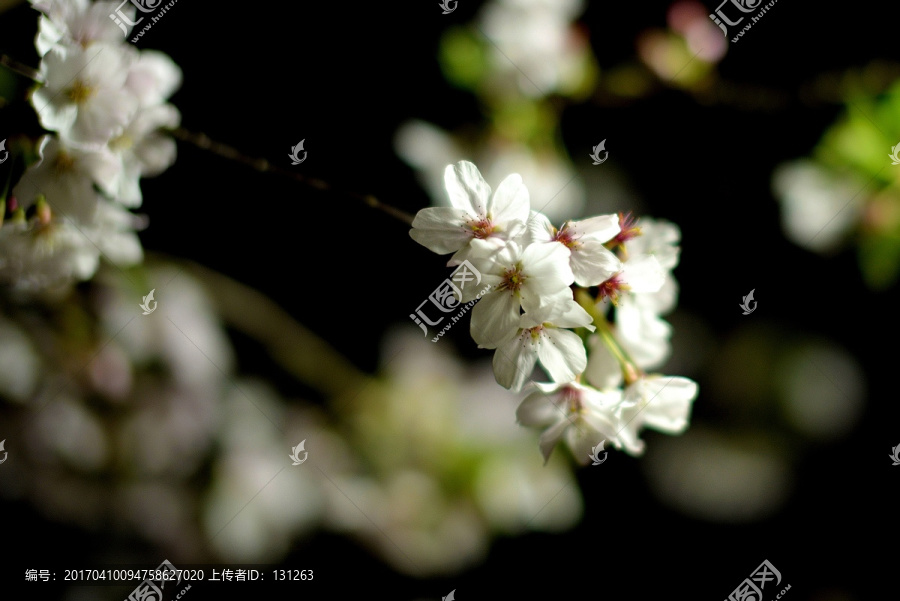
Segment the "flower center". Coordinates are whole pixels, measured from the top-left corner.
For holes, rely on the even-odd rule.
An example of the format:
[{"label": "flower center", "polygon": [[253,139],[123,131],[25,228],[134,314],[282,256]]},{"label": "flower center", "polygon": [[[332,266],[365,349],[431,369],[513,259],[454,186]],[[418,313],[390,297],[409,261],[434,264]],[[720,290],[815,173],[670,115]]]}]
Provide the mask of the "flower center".
[{"label": "flower center", "polygon": [[110,140],[109,145],[110,149],[117,152],[122,151],[130,149],[133,145],[133,139],[128,135],[124,133]]},{"label": "flower center", "polygon": [[53,166],[55,171],[58,176],[71,172],[75,170],[76,163],[75,159],[65,152],[59,152],[56,158]]},{"label": "flower center", "polygon": [[506,270],[503,276],[503,279],[499,286],[499,290],[507,290],[516,294],[521,288],[527,279],[527,276],[521,272],[519,265]]},{"label": "flower center", "polygon": [[469,220],[466,225],[472,230],[474,238],[483,239],[487,238],[495,231],[495,227],[490,218],[486,218],[478,220]]},{"label": "flower center", "polygon": [[95,94],[93,89],[80,80],[75,80],[67,93],[70,100],[76,104],[82,104]]},{"label": "flower center", "polygon": [[619,216],[620,233],[607,244],[610,249],[620,245],[643,234],[641,228],[636,225],[637,221],[633,216],[631,212],[624,214],[620,211]]},{"label": "flower center", "polygon": [[631,289],[621,278],[623,274],[619,273],[599,285],[597,301],[601,301],[608,298],[617,307],[620,294]]},{"label": "flower center", "polygon": [[569,386],[560,389],[559,403],[570,413],[579,413],[583,408],[583,403],[581,397],[580,391]]},{"label": "flower center", "polygon": [[571,250],[576,250],[582,244],[576,237],[577,234],[569,228],[569,222],[566,222],[560,230],[554,235],[553,240],[561,243]]},{"label": "flower center", "polygon": [[542,335],[543,325],[540,325],[526,330],[526,333],[529,334],[533,342],[536,342],[540,337]]}]

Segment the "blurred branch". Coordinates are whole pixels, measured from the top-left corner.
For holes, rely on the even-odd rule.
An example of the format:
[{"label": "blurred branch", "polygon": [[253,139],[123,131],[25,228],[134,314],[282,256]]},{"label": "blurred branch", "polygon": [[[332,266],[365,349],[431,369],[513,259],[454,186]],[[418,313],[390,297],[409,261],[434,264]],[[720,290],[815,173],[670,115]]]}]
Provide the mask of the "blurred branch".
[{"label": "blurred branch", "polygon": [[298,322],[275,302],[252,288],[215,271],[192,262],[185,262],[183,267],[211,292],[211,298],[225,322],[230,326],[263,344],[277,363],[304,383],[330,396],[336,396],[351,389],[360,387],[367,376],[324,340]]},{"label": "blurred branch", "polygon": [[724,79],[717,72],[690,85],[673,85],[642,63],[632,62],[621,65],[605,78],[601,79],[594,92],[593,101],[603,107],[628,105],[639,102],[643,98],[660,94],[668,90],[678,90],[690,96],[701,105],[724,106],[743,111],[777,111],[800,107],[841,105],[845,104],[848,94],[861,89],[872,95],[883,93],[900,77],[900,64],[891,61],[875,60],[866,65],[822,72],[811,78],[798,82],[793,89],[781,89],[761,84]]},{"label": "blurred branch", "polygon": [[409,225],[413,224],[413,216],[380,201],[374,195],[363,195],[351,192],[338,190],[325,181],[315,178],[308,177],[270,164],[266,159],[247,157],[234,148],[212,140],[203,133],[195,133],[179,127],[168,131],[177,139],[191,143],[218,156],[244,164],[260,172],[274,173],[311,187],[356,199],[371,207],[379,210]]},{"label": "blurred branch", "polygon": [[38,71],[4,54],[0,55],[0,64],[15,73],[32,80],[43,85],[44,82]]},{"label": "blurred branch", "polygon": [[0,0],[0,14],[8,10],[13,8],[19,4],[21,4],[26,0]]}]

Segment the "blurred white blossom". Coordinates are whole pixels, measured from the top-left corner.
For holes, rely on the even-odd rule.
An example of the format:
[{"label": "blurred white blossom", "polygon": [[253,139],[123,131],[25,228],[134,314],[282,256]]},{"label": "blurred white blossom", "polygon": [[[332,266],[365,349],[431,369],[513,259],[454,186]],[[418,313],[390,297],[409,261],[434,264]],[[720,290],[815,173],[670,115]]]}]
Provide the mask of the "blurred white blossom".
[{"label": "blurred white blossom", "polygon": [[583,62],[588,43],[572,24],[585,8],[583,0],[493,0],[485,5],[478,19],[478,25],[490,41],[489,68],[492,74],[490,85],[497,87],[512,87],[514,91],[532,97],[546,96],[558,91],[566,91],[577,86],[583,76]]},{"label": "blurred white blossom", "polygon": [[499,181],[510,173],[518,173],[528,184],[531,203],[554,222],[579,215],[585,203],[585,192],[583,183],[567,160],[555,152],[536,152],[523,145],[498,140],[479,144],[465,143],[430,123],[415,120],[403,124],[397,131],[394,142],[397,153],[417,171],[419,181],[428,192],[435,206],[448,206],[449,202],[443,179],[446,166],[454,163],[467,156],[473,157],[475,163],[483,166],[485,177],[491,181]]},{"label": "blurred white blossom", "polygon": [[[42,126],[51,132],[36,143],[37,161],[29,166],[0,210],[0,279],[21,294],[60,293],[74,282],[92,278],[104,258],[123,268],[143,260],[143,251],[135,233],[145,222],[124,209],[141,206],[140,178],[159,174],[175,161],[175,142],[159,132],[178,125],[181,117],[175,107],[165,102],[181,83],[181,69],[166,55],[157,51],[140,51],[126,43],[118,26],[109,17],[119,8],[115,2],[90,2],[86,0],[32,0],[32,5],[41,12],[36,46],[42,58],[38,71],[41,82],[30,98]],[[125,14],[134,15],[133,5],[124,8]]]},{"label": "blurred white blossom", "polygon": [[824,252],[836,249],[860,218],[862,209],[862,202],[859,195],[863,188],[862,183],[849,176],[841,176],[829,171],[810,160],[803,159],[781,165],[773,172],[772,187],[780,202],[783,228],[787,237],[796,244],[813,251]]},{"label": "blurred white blossom", "polygon": [[386,376],[383,385],[367,387],[345,410],[351,428],[349,438],[359,452],[359,464],[354,470],[329,474],[335,486],[325,486],[332,500],[327,504],[329,527],[357,536],[400,571],[421,576],[450,574],[475,564],[486,556],[494,531],[515,535],[528,530],[561,530],[576,524],[583,507],[572,474],[563,461],[552,461],[543,469],[531,459],[536,436],[517,427],[509,414],[518,399],[497,386],[484,366],[469,368],[447,350],[423,341],[414,331],[394,332],[383,348]]},{"label": "blurred white blossom", "polygon": [[43,13],[39,18],[39,31],[35,44],[40,56],[46,55],[50,50],[58,45],[66,47],[78,46],[85,48],[94,42],[122,42],[123,34],[119,26],[109,18],[118,8],[133,22],[136,11],[132,4],[111,1],[69,0],[30,0],[33,7]]}]

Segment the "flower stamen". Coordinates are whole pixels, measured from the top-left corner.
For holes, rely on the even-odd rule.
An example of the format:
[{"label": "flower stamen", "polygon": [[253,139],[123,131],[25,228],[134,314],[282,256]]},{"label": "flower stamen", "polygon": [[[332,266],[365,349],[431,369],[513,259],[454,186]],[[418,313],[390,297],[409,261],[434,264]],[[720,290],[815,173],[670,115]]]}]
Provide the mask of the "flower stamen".
[{"label": "flower stamen", "polygon": [[67,92],[68,97],[74,104],[84,104],[88,99],[94,95],[95,90],[80,80],[76,79],[73,83],[71,88]]},{"label": "flower stamen", "polygon": [[598,302],[608,298],[614,306],[618,306],[619,297],[622,292],[626,292],[632,288],[621,279],[622,275],[620,272],[599,285],[597,299]]}]

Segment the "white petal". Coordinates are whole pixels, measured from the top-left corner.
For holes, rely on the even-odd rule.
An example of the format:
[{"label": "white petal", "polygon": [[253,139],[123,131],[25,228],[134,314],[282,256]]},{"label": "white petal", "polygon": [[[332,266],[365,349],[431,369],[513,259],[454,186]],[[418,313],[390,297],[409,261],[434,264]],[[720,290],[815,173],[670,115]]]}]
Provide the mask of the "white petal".
[{"label": "white petal", "polygon": [[122,173],[122,166],[120,161],[111,152],[103,151],[84,153],[80,153],[79,160],[79,165],[84,171],[90,175],[93,180],[99,187],[112,196],[116,196],[116,189],[118,180]]},{"label": "white petal", "polygon": [[144,177],[150,177],[160,174],[173,164],[176,157],[177,147],[173,139],[165,135],[155,134],[150,134],[139,143],[134,149],[134,157],[139,161],[140,175]]},{"label": "white petal", "polygon": [[559,244],[530,244],[523,249],[522,256],[523,269],[529,277],[537,279],[558,280],[563,282],[565,286],[572,285],[574,277],[569,266],[570,251],[564,246]]},{"label": "white petal", "polygon": [[687,427],[692,403],[698,393],[698,385],[688,378],[664,376],[652,376],[645,379],[645,392],[648,396],[648,404],[644,410],[644,422],[655,429],[665,432],[675,434],[682,432]]},{"label": "white petal", "polygon": [[458,251],[448,262],[448,266],[459,265],[463,260],[467,260],[476,265],[482,274],[492,272],[501,273],[516,263],[517,259],[518,246],[503,239],[499,237],[492,236],[485,239],[471,238],[469,244]]},{"label": "white petal", "polygon": [[519,392],[533,372],[537,359],[537,349],[529,334],[525,333],[498,347],[493,358],[493,366],[496,380],[502,386],[514,392]]},{"label": "white petal", "polygon": [[657,367],[668,358],[670,351],[671,326],[652,311],[645,308],[636,300],[645,295],[622,295],[616,314],[617,337],[640,368],[645,369],[651,369]]},{"label": "white petal", "polygon": [[584,373],[588,382],[599,389],[613,389],[620,385],[623,378],[621,368],[618,361],[606,346],[600,335],[590,337],[588,343],[590,351],[588,362]]},{"label": "white petal", "polygon": [[140,53],[139,58],[131,67],[127,75],[126,87],[139,99],[142,106],[150,106],[162,103],[181,85],[182,77],[182,71],[167,54],[153,50],[145,50]]},{"label": "white petal", "polygon": [[581,244],[572,250],[570,263],[574,276],[575,282],[580,286],[586,287],[599,285],[623,269],[621,261],[598,240],[590,239],[582,239]]},{"label": "white petal", "polygon": [[629,255],[635,255],[646,254],[655,256],[664,270],[671,270],[677,265],[680,252],[678,245],[681,236],[679,227],[671,222],[642,218],[640,224],[642,234],[626,243],[626,250]]},{"label": "white petal", "polygon": [[518,330],[517,324],[519,319],[520,305],[518,299],[508,291],[492,291],[484,296],[472,309],[471,330],[472,337],[480,348],[495,348],[515,336]]},{"label": "white petal", "polygon": [[584,371],[587,361],[586,352],[581,339],[571,331],[554,328],[542,328],[541,335],[538,345],[537,353],[541,363],[553,381],[562,383],[571,382]]},{"label": "white petal", "polygon": [[517,422],[524,426],[537,427],[546,427],[564,417],[565,413],[555,403],[555,399],[558,395],[557,391],[560,385],[556,383],[549,384],[539,383],[532,383],[530,387],[535,390],[523,400],[517,409],[516,414]]},{"label": "white petal", "polygon": [[474,164],[467,161],[461,161],[454,165],[448,165],[445,170],[444,178],[445,186],[451,205],[456,208],[464,210],[483,219],[487,213],[487,206],[491,193],[491,189]]},{"label": "white petal", "polygon": [[617,442],[630,454],[634,456],[639,456],[643,454],[645,446],[644,441],[640,439],[638,432],[641,426],[640,417],[637,413],[639,409],[633,408],[622,413],[620,417],[623,425],[617,432]]},{"label": "white petal", "polygon": [[620,233],[619,219],[617,214],[611,214],[609,215],[597,216],[578,221],[571,222],[568,227],[574,231],[577,236],[581,236],[582,240],[586,237],[602,243],[604,243],[610,240]]},{"label": "white petal", "polygon": [[516,242],[502,240],[497,238],[481,239],[471,239],[470,261],[477,261],[477,265],[485,267],[482,273],[488,272],[501,273],[515,266],[520,260],[522,249]]},{"label": "white petal", "polygon": [[520,319],[519,327],[523,329],[532,328],[545,323],[549,323],[557,327],[566,328],[587,327],[593,330],[593,318],[576,302],[571,298],[562,298],[557,301],[545,304],[534,310],[523,314]]},{"label": "white petal", "polygon": [[122,91],[104,90],[78,111],[78,116],[69,133],[72,139],[77,142],[87,144],[105,144],[114,136],[121,132],[131,120],[136,112],[138,107],[136,99],[129,93]]},{"label": "white petal", "polygon": [[656,258],[650,255],[642,255],[644,256],[633,257],[624,263],[623,281],[631,288],[631,292],[640,293],[656,292],[661,288],[665,280],[665,272]]},{"label": "white petal", "polygon": [[522,269],[526,279],[521,289],[522,303],[526,311],[534,310],[541,305],[566,297],[571,298],[572,293],[569,287],[574,282],[574,276],[569,265],[569,250],[561,244],[546,244],[536,243],[528,246],[523,250],[521,259]]},{"label": "white petal", "polygon": [[593,448],[605,441],[608,444],[615,444],[616,438],[612,423],[600,416],[589,416],[584,414],[565,432],[566,442],[576,460],[583,464],[589,463]]},{"label": "white petal", "polygon": [[505,178],[498,187],[489,201],[487,212],[494,223],[504,223],[514,220],[524,223],[529,217],[530,208],[529,193],[522,180],[521,175],[513,174]]},{"label": "white petal", "polygon": [[46,129],[57,132],[66,132],[70,131],[78,116],[78,107],[66,102],[50,89],[40,88],[33,93],[32,102],[38,114],[42,126]]},{"label": "white petal", "polygon": [[556,308],[561,309],[562,313],[558,317],[554,317],[551,323],[557,327],[566,328],[586,327],[592,331],[595,329],[593,325],[593,318],[582,306],[572,299],[567,299],[566,301],[558,304]]},{"label": "white petal", "polygon": [[553,235],[553,226],[549,219],[542,213],[535,211],[530,211],[530,216],[527,222],[526,243],[551,242]]},{"label": "white petal", "polygon": [[438,254],[444,254],[456,251],[465,246],[472,237],[471,233],[465,230],[464,223],[467,214],[460,209],[445,207],[428,207],[420,210],[414,218],[410,235],[413,239],[427,248]]},{"label": "white petal", "polygon": [[569,419],[563,419],[552,426],[543,432],[540,438],[539,445],[546,464],[552,451],[558,443],[561,438],[571,424]]}]

